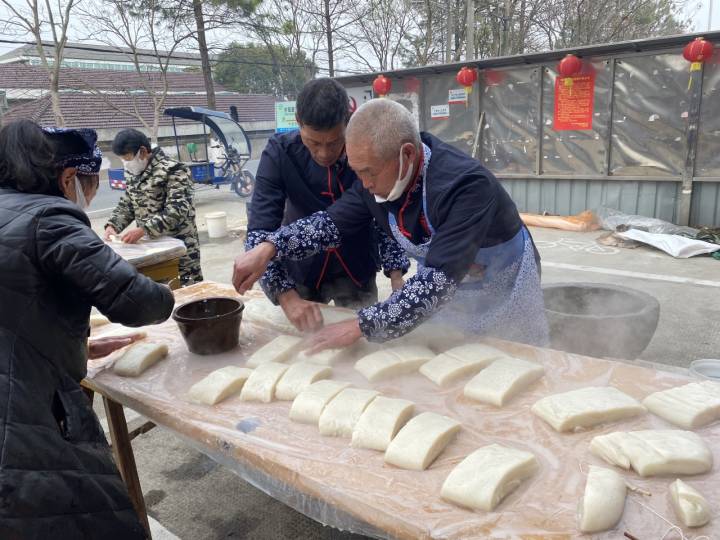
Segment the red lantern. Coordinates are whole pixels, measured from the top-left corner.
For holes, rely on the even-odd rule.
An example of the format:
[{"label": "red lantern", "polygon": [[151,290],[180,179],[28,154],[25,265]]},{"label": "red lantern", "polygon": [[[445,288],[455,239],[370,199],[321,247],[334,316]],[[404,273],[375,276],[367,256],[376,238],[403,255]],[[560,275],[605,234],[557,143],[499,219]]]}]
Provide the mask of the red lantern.
[{"label": "red lantern", "polygon": [[382,75],[378,75],[374,81],[372,86],[374,93],[381,97],[385,97],[390,91],[392,87],[392,83],[388,78],[381,74]]},{"label": "red lantern", "polygon": [[469,95],[472,91],[473,84],[477,79],[477,73],[475,69],[464,66],[459,71],[456,76],[457,82],[463,86],[465,90],[466,96],[466,108],[468,105]]},{"label": "red lantern", "polygon": [[713,53],[713,45],[702,37],[699,37],[687,44],[683,50],[683,55],[685,59],[691,63],[691,72],[700,70],[702,66],[702,63],[712,57]]},{"label": "red lantern", "polygon": [[582,66],[582,61],[576,56],[572,54],[568,54],[558,63],[558,73],[563,78],[563,82],[565,86],[569,87],[571,94],[572,92],[573,78],[571,78],[581,72]]}]

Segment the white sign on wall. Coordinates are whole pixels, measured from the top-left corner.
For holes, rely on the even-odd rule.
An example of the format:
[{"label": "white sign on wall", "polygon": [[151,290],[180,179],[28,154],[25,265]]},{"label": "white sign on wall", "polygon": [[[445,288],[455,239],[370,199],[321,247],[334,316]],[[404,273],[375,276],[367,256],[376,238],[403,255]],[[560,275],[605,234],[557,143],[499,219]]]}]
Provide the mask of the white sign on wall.
[{"label": "white sign on wall", "polygon": [[449,91],[448,104],[466,104],[467,100],[467,93],[464,88],[459,89],[450,89]]},{"label": "white sign on wall", "polygon": [[431,105],[431,119],[436,120],[443,120],[449,118],[449,104],[444,104],[442,105]]}]

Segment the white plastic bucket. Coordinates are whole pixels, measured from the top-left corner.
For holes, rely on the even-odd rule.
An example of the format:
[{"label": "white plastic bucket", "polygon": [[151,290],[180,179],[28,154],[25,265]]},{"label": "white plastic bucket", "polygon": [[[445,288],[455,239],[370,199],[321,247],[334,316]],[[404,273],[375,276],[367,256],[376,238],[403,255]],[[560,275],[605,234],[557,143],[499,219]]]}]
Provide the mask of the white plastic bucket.
[{"label": "white plastic bucket", "polygon": [[210,238],[222,238],[227,236],[227,216],[225,212],[213,212],[205,215],[205,217],[208,229],[208,234]]}]

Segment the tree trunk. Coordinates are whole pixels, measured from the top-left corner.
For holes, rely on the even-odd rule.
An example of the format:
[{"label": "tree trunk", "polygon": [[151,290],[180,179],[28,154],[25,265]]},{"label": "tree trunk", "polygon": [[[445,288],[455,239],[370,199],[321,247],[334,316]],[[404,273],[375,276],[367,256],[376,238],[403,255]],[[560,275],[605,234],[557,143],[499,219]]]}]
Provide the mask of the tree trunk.
[{"label": "tree trunk", "polygon": [[202,8],[202,0],[193,0],[193,8],[197,31],[197,38],[202,67],[208,109],[216,109],[216,100],[209,56],[205,32],[205,26]]},{"label": "tree trunk", "polygon": [[[52,109],[55,121],[57,127],[65,127],[65,122],[64,117],[61,109],[59,93],[59,64],[52,67],[52,71],[50,74],[50,92]],[[56,63],[58,63],[59,59],[56,59]]]},{"label": "tree trunk", "polygon": [[475,0],[466,0],[466,23],[467,27],[466,32],[466,60],[472,60],[475,56]]},{"label": "tree trunk", "polygon": [[334,78],[334,61],[332,21],[330,11],[330,0],[324,0],[324,13],[325,27],[327,39],[328,57],[328,62],[329,76]]},{"label": "tree trunk", "polygon": [[453,14],[454,10],[453,2],[450,0],[447,2],[448,14],[447,18],[446,53],[445,55],[446,59],[446,63],[450,63],[452,59],[453,31],[455,25],[454,20]]}]

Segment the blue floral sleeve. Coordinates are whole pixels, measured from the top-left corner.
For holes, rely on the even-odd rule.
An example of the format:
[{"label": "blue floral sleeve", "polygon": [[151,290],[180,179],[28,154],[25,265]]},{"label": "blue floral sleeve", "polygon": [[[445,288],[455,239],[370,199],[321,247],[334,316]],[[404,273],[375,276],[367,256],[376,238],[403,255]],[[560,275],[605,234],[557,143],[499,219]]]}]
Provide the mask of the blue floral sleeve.
[{"label": "blue floral sleeve", "polygon": [[407,280],[404,286],[392,294],[387,300],[362,309],[358,312],[360,329],[365,337],[371,341],[382,342],[400,337],[415,328],[427,319],[436,311],[453,297],[458,285],[442,271],[432,268],[421,268],[416,275]]},{"label": "blue floral sleeve", "polygon": [[[274,304],[278,304],[277,298],[280,294],[289,290],[295,289],[295,284],[288,274],[283,264],[278,261],[272,261],[259,281],[261,287],[267,296]],[[244,250],[248,251],[267,239],[271,231],[255,230],[248,232]]]},{"label": "blue floral sleeve", "polygon": [[384,274],[388,277],[393,270],[401,270],[404,275],[410,267],[410,262],[402,247],[380,227],[373,221],[375,231],[377,239],[381,263]]},{"label": "blue floral sleeve", "polygon": [[319,253],[328,249],[340,247],[341,242],[340,233],[330,215],[325,211],[320,211],[282,227],[265,238],[276,246],[276,259],[301,260]]}]

